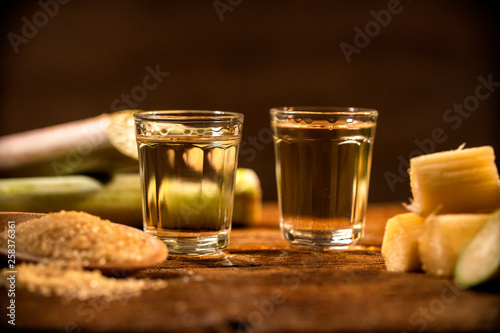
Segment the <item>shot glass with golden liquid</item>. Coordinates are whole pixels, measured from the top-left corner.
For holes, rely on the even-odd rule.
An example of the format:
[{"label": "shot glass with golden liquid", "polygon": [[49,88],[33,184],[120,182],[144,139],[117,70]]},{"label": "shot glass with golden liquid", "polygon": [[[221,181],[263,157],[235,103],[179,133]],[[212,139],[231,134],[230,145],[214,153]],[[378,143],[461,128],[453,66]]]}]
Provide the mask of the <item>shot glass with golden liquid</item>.
[{"label": "shot glass with golden liquid", "polygon": [[206,255],[218,253],[228,245],[232,219],[235,179],[239,147],[242,133],[243,115],[238,113],[215,111],[174,110],[172,111],[142,111],[134,114],[139,157],[143,206],[143,223],[145,232],[152,234],[166,243],[170,253],[180,255]]},{"label": "shot glass with golden liquid", "polygon": [[279,107],[270,110],[271,124],[274,135],[278,197],[280,212],[280,224],[282,236],[292,244],[327,249],[341,249],[355,244],[363,235],[367,204],[373,144],[378,114],[377,110],[358,108],[330,107]]}]

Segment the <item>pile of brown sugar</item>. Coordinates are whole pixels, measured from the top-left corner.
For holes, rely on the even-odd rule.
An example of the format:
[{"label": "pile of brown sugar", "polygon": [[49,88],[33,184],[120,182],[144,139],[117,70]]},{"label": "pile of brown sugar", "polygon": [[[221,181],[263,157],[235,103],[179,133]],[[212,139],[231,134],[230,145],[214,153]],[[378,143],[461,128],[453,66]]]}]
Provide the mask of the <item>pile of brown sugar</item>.
[{"label": "pile of brown sugar", "polygon": [[[48,260],[37,264],[29,263],[23,263],[16,265],[16,287],[46,296],[59,296],[66,299],[86,300],[92,298],[99,298],[105,301],[110,301],[138,296],[143,290],[163,288],[167,285],[167,281],[130,278],[118,279],[111,277],[105,276],[98,270],[86,270],[82,267],[89,264],[99,264],[133,262],[139,262],[151,254],[155,250],[148,247],[149,243],[148,235],[83,212],[63,211],[56,213],[51,213],[39,218],[16,225],[15,242],[17,251],[45,258]],[[7,247],[7,229],[0,234],[0,246]],[[5,268],[1,272],[4,278],[0,284],[8,283],[7,277],[12,269]]]},{"label": "pile of brown sugar", "polygon": [[[145,234],[87,213],[71,211],[63,211],[47,214],[40,218],[31,220],[17,225],[15,237],[16,251],[46,258],[64,260],[79,263],[83,265],[141,261],[152,254],[153,249],[148,246],[149,239]],[[6,247],[7,239],[7,229],[0,234],[0,246]]]}]

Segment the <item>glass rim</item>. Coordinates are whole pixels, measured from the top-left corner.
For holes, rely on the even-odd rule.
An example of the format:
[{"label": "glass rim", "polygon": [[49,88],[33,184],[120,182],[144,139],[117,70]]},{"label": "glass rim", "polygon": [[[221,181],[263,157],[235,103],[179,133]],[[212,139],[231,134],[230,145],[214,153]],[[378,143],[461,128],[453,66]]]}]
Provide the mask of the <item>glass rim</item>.
[{"label": "glass rim", "polygon": [[355,115],[365,115],[378,116],[378,111],[372,108],[357,107],[323,106],[287,106],[283,107],[274,107],[270,109],[270,114],[282,114],[297,115],[301,114],[314,115],[329,115],[327,114],[336,115],[347,115],[351,116]]},{"label": "glass rim", "polygon": [[242,113],[214,110],[184,110],[180,109],[178,110],[168,110],[138,111],[133,114],[135,120],[162,121],[191,121],[214,122],[220,122],[236,120],[242,121],[244,117]]}]

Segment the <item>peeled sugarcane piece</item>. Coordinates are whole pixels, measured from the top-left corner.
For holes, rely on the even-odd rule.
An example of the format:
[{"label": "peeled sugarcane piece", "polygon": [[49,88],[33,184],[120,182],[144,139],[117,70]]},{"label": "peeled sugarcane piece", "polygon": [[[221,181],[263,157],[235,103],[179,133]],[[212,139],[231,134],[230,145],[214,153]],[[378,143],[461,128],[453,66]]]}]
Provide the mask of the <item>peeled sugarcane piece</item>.
[{"label": "peeled sugarcane piece", "polygon": [[109,114],[110,120],[106,130],[107,135],[110,142],[116,149],[124,155],[138,161],[138,154],[135,130],[135,126],[133,114],[140,110],[123,110],[125,111],[120,111]]},{"label": "peeled sugarcane piece", "polygon": [[[0,211],[33,212],[45,213],[66,210],[84,211],[93,215],[119,223],[142,228],[142,204],[139,173],[116,173],[106,180],[101,181],[89,176],[31,177],[4,179],[0,179]],[[258,178],[251,169],[238,169],[236,179],[233,218],[233,223],[237,225],[246,226],[256,222],[260,215],[262,205],[260,184]],[[184,207],[192,205],[193,197],[193,192],[185,188],[181,189],[177,187],[175,193],[185,193],[176,197],[185,203]],[[207,200],[208,205],[211,200]]]},{"label": "peeled sugarcane piece", "polygon": [[470,213],[491,212],[500,206],[500,193],[498,172],[495,163],[495,157],[493,148],[488,146],[473,148],[461,149],[419,156],[410,160],[410,171],[411,187],[413,198],[412,203],[406,207],[418,215],[425,217],[434,212],[441,214],[454,213]]},{"label": "peeled sugarcane piece", "polygon": [[387,221],[381,250],[387,270],[395,272],[416,271],[421,270],[421,263],[418,251],[418,239],[422,232],[424,225],[425,219],[413,213],[402,213],[391,218]]},{"label": "peeled sugarcane piece", "polygon": [[452,276],[458,256],[467,244],[485,224],[490,215],[488,214],[445,214],[443,215],[432,215],[427,218],[421,235],[418,242],[419,254],[422,264],[422,269],[427,273],[437,276],[448,277]]},{"label": "peeled sugarcane piece", "polygon": [[0,149],[2,156],[0,160],[0,177],[23,177],[46,176],[57,176],[82,173],[108,173],[118,171],[138,170],[138,163],[130,147],[130,141],[135,145],[135,131],[129,126],[135,110],[125,110],[76,121],[4,136],[0,138]]},{"label": "peeled sugarcane piece", "polygon": [[500,277],[500,210],[492,214],[486,223],[477,233],[471,241],[464,248],[457,261],[454,272],[454,280],[456,284],[465,288],[470,288]]}]

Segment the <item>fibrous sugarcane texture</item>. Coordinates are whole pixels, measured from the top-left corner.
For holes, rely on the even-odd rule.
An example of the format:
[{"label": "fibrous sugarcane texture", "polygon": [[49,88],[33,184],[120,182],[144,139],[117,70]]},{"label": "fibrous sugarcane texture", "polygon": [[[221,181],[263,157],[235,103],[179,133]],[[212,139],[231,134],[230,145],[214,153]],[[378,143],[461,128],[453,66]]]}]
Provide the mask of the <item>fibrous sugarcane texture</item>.
[{"label": "fibrous sugarcane texture", "polygon": [[495,163],[495,155],[492,147],[484,146],[436,153],[413,158],[410,162],[410,177],[413,199],[408,209],[421,216],[427,216],[432,213],[444,214],[449,213],[462,213],[491,212],[500,206],[499,176]]},{"label": "fibrous sugarcane texture", "polygon": [[428,217],[425,223],[422,234],[419,238],[419,253],[423,270],[428,273],[437,276],[447,277],[452,276],[455,264],[458,256],[467,244],[485,224],[489,217],[489,214],[442,214]]},{"label": "fibrous sugarcane texture", "polygon": [[396,272],[413,271],[417,271],[421,269],[421,263],[418,251],[418,239],[423,229],[424,225],[425,219],[413,213],[402,213],[391,218],[387,221],[381,250],[387,270]]}]

